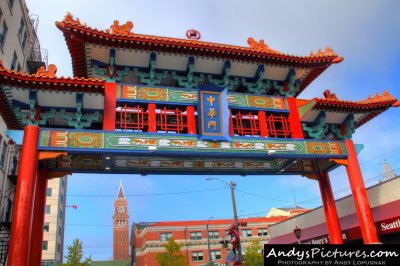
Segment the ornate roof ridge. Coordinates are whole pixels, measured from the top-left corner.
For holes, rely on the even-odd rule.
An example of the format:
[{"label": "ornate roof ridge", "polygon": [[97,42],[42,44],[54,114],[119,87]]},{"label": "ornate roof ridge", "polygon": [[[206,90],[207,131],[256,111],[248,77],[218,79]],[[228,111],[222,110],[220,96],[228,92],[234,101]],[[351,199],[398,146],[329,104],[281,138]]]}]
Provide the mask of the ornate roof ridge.
[{"label": "ornate roof ridge", "polygon": [[268,47],[262,38],[257,43],[253,37],[249,37],[247,41],[249,47],[211,42],[208,42],[197,40],[161,36],[132,33],[133,23],[129,21],[123,25],[119,25],[119,21],[115,20],[108,30],[102,30],[88,26],[86,23],[81,23],[79,18],[74,18],[72,14],[69,11],[62,21],[55,22],[57,26],[61,29],[65,27],[65,25],[73,26],[88,30],[94,31],[100,34],[106,35],[110,38],[124,38],[122,39],[133,38],[146,39],[150,41],[169,41],[174,42],[177,44],[189,44],[207,47],[210,49],[215,48],[236,50],[238,52],[253,52],[264,55],[279,56],[289,57],[293,59],[314,60],[320,61],[326,58],[331,63],[338,63],[343,61],[343,57],[338,56],[330,47],[326,47],[324,51],[319,50],[315,53],[312,52],[308,55],[302,56],[283,53]]},{"label": "ornate roof ridge", "polygon": [[3,65],[2,61],[0,59],[0,72],[17,75],[22,77],[35,78],[40,78],[51,79],[52,81],[57,80],[76,81],[97,82],[105,82],[105,79],[94,78],[76,77],[72,77],[56,76],[57,67],[53,64],[49,65],[47,71],[43,66],[39,68],[35,74],[31,74],[23,72],[17,72],[19,71],[9,69]]},{"label": "ornate roof ridge", "polygon": [[387,91],[383,91],[382,95],[379,95],[379,93],[375,93],[374,97],[371,97],[371,95],[368,95],[368,98],[363,100],[356,101],[348,100],[342,100],[338,99],[335,93],[331,93],[330,89],[324,91],[324,97],[326,98],[319,98],[315,97],[314,99],[319,103],[327,103],[334,104],[332,103],[341,104],[352,104],[365,105],[369,105],[379,103],[388,103],[395,104],[397,100],[394,96],[393,96]]}]

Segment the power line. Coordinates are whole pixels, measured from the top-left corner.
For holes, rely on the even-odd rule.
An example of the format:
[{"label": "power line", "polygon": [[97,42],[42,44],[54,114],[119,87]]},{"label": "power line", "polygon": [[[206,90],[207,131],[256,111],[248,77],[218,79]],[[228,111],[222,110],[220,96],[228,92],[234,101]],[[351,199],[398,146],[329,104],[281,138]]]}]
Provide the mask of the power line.
[{"label": "power line", "polygon": [[275,198],[267,197],[260,195],[244,191],[236,188],[236,191],[241,192],[241,193],[250,195],[255,197],[262,198],[274,201],[284,202],[288,202],[292,203],[293,201],[282,200],[280,199]]},{"label": "power line", "polygon": [[[197,193],[213,191],[224,190],[228,188],[226,187],[222,187],[224,188],[218,188],[199,190],[188,191],[174,192],[157,193],[139,194],[128,194],[124,196],[126,197],[137,197],[156,196],[175,195],[182,194],[186,194]],[[94,195],[74,194],[69,194],[68,197],[113,197],[114,199],[115,195]]]},{"label": "power line", "polygon": [[[315,197],[313,197],[300,202],[299,201],[300,204],[309,203],[315,202],[316,200],[321,201],[321,197],[319,196]],[[370,183],[374,181],[379,180],[379,178],[383,177],[386,173],[384,173],[365,180],[364,183]],[[350,186],[349,186],[333,191],[334,196],[338,194],[338,193],[345,192],[345,191],[350,190]],[[254,215],[264,213],[268,210],[262,212],[243,214],[239,215],[239,217]],[[393,173],[400,172],[400,168],[397,168],[391,171]],[[293,206],[291,206],[287,206],[285,207],[282,208],[291,207]]]},{"label": "power line", "polygon": [[[400,146],[398,147],[396,147],[386,152],[380,154],[372,158],[366,160],[360,161],[359,162],[360,165],[363,165],[369,162],[377,159],[383,156],[394,152],[400,150]],[[304,189],[314,185],[316,184],[312,183],[295,189],[293,190],[296,191]],[[342,173],[346,172],[346,170],[341,170],[339,171],[338,171],[334,174],[329,176],[333,177],[337,176]],[[282,194],[279,196],[274,197],[276,198],[281,198],[288,195],[288,193],[284,193],[286,194]]]}]

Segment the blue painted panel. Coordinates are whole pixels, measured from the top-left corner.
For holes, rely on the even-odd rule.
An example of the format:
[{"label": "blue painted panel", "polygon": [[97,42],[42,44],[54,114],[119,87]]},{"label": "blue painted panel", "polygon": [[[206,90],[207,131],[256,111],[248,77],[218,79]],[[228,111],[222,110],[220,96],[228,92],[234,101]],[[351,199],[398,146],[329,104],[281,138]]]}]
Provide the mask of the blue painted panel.
[{"label": "blue painted panel", "polygon": [[198,99],[199,101],[198,106],[199,136],[199,140],[216,141],[230,141],[231,139],[229,135],[229,112],[227,100],[227,89],[223,87],[218,86],[209,84],[210,85],[205,85],[199,86],[198,95]]}]

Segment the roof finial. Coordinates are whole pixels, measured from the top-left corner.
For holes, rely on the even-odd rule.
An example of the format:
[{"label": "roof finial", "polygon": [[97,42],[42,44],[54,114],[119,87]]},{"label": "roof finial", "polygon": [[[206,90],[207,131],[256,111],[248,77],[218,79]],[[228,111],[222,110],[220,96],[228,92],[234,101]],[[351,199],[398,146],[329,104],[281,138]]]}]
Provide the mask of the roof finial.
[{"label": "roof finial", "polygon": [[123,190],[122,182],[120,179],[120,183],[117,196],[117,199],[125,199],[124,191]]}]

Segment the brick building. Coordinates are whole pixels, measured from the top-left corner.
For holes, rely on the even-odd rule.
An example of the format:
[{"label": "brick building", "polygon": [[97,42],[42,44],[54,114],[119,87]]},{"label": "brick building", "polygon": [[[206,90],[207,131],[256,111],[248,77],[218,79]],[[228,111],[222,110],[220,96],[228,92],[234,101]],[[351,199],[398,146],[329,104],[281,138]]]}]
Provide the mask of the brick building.
[{"label": "brick building", "polygon": [[[218,220],[212,220],[156,222],[133,223],[132,227],[131,236],[132,266],[136,261],[136,266],[157,266],[156,255],[165,251],[164,245],[170,237],[178,243],[183,245],[181,250],[186,257],[188,265],[205,265],[208,261],[207,232],[206,226],[208,222],[208,233],[210,240],[210,253],[214,265],[225,265],[225,260],[229,249],[222,247],[220,241],[224,239],[230,240],[226,235],[229,227],[234,221],[230,219]],[[273,224],[285,220],[291,216],[276,216],[274,217],[261,217],[238,219],[247,223],[246,227],[240,227],[241,242],[243,253],[252,240],[259,239],[262,244],[267,243],[269,239],[269,226]]]}]

